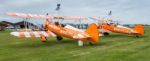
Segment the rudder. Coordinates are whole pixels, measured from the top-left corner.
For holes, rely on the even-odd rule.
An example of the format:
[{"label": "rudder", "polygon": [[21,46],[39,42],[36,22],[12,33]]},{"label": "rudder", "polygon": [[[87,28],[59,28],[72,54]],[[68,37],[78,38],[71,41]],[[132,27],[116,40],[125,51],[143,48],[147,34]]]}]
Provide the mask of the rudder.
[{"label": "rudder", "polygon": [[99,31],[96,24],[92,23],[94,24],[90,24],[90,25],[86,31],[86,33],[87,33],[92,37],[91,40],[92,38],[92,43],[97,44],[99,40]]},{"label": "rudder", "polygon": [[134,30],[140,33],[138,34],[140,35],[144,35],[144,26],[143,28],[142,24],[139,24],[135,26]]}]

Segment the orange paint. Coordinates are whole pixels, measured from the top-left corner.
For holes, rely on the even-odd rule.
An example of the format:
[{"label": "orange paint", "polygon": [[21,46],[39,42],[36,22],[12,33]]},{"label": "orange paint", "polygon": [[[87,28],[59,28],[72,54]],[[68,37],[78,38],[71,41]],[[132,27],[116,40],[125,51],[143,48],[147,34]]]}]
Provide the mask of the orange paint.
[{"label": "orange paint", "polygon": [[142,35],[140,36],[144,35],[144,29],[142,25],[138,25],[133,29],[125,27],[120,25],[115,25],[117,26],[109,24],[105,23],[104,23],[99,25],[99,29],[103,29],[108,30],[115,33],[120,33],[134,35]]},{"label": "orange paint", "polygon": [[20,32],[19,35],[20,38],[24,38],[25,36],[23,32]]}]

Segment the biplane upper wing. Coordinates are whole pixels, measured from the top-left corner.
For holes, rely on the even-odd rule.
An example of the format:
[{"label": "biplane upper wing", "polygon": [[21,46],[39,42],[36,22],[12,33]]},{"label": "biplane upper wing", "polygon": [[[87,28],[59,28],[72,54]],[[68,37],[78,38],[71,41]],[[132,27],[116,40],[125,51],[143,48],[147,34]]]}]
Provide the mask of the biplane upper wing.
[{"label": "biplane upper wing", "polygon": [[50,18],[59,19],[72,20],[85,20],[89,19],[85,17],[81,17],[71,16],[57,16],[43,15],[32,14],[18,13],[7,13],[7,15],[12,16],[14,16],[24,18],[29,18],[42,19]]},{"label": "biplane upper wing", "polygon": [[51,17],[52,16],[41,15],[31,14],[19,13],[7,13],[7,15],[12,16],[14,16],[24,18],[30,18],[41,19],[42,18],[43,19]]},{"label": "biplane upper wing", "polygon": [[51,36],[56,37],[56,35],[50,31],[32,31],[28,32],[12,32],[10,33],[11,35],[23,38],[31,38],[42,37],[42,36],[46,37],[50,37]]}]

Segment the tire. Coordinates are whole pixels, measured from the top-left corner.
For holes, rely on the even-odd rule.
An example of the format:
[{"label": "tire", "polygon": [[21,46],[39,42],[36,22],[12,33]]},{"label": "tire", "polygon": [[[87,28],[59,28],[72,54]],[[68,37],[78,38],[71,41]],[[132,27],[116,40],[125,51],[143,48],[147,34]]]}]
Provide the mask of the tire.
[{"label": "tire", "polygon": [[139,38],[138,34],[136,37]]},{"label": "tire", "polygon": [[58,37],[56,37],[58,41],[59,39],[59,41],[63,39],[61,36],[57,36]]},{"label": "tire", "polygon": [[90,45],[95,45],[91,42],[89,42]]},{"label": "tire", "polygon": [[110,34],[108,32],[104,32],[103,34],[104,36],[108,36]]}]

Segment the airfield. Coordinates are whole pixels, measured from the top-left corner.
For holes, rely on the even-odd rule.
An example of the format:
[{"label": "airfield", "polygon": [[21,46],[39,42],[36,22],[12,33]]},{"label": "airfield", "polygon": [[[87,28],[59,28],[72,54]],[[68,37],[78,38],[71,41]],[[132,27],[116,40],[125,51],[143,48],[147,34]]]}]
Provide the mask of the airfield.
[{"label": "airfield", "polygon": [[28,39],[24,38],[25,39],[20,39],[9,34],[11,32],[9,31],[1,31],[0,34],[0,61],[149,61],[150,59],[150,53],[149,55],[150,49],[150,31],[149,33],[150,27],[145,27],[145,32],[146,32],[144,36],[137,38],[134,36],[130,36],[122,34],[112,33],[108,36],[104,36],[100,37],[100,40],[98,45],[94,45],[84,44],[84,46],[79,46],[77,45],[77,41],[73,41],[75,40],[65,38],[63,41],[58,41],[54,38],[52,37],[48,38],[48,41],[44,43],[39,40],[41,39],[37,38],[32,38]]}]

